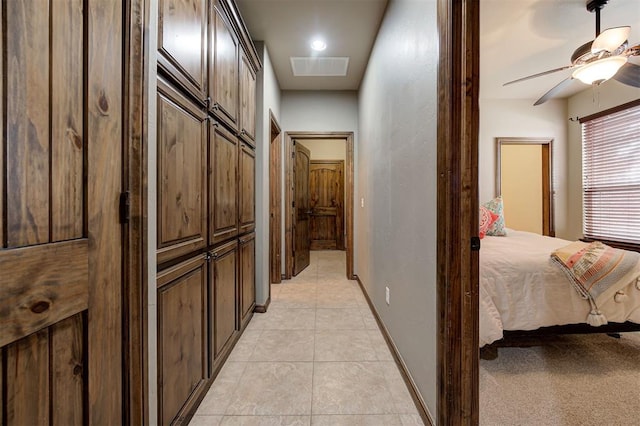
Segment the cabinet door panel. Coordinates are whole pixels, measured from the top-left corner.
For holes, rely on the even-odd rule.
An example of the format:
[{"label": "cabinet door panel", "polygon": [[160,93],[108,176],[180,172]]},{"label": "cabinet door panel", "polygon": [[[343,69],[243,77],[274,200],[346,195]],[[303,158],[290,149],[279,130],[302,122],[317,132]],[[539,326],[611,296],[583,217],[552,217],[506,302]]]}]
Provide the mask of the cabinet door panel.
[{"label": "cabinet door panel", "polygon": [[238,58],[239,46],[237,38],[223,11],[217,3],[211,9],[210,63],[209,88],[211,99],[211,112],[236,131],[238,127],[239,93],[238,70],[239,65]]},{"label": "cabinet door panel", "polygon": [[190,402],[202,391],[207,375],[207,313],[206,306],[207,282],[206,263],[203,255],[161,272],[158,276],[158,352],[159,416],[161,424],[169,424],[187,410]]},{"label": "cabinet door panel", "polygon": [[253,146],[255,146],[255,133],[256,123],[255,119],[256,111],[256,74],[251,64],[246,56],[242,52],[240,66],[240,83],[241,103],[240,107],[241,123],[241,130],[240,134],[242,138]]},{"label": "cabinet door panel", "polygon": [[159,0],[158,9],[158,66],[198,99],[204,102],[207,88],[206,82],[207,16],[207,0]]},{"label": "cabinet door panel", "polygon": [[212,365],[224,353],[238,329],[237,319],[238,275],[238,245],[236,240],[215,248],[212,253],[210,285],[212,286],[210,293],[213,299],[209,303],[213,308],[212,317],[214,330],[212,340]]},{"label": "cabinet door panel", "polygon": [[255,151],[245,144],[242,144],[240,152],[239,171],[239,185],[240,189],[239,204],[240,228],[240,233],[245,233],[251,231],[255,228]]},{"label": "cabinet door panel", "polygon": [[211,168],[209,177],[210,199],[210,210],[209,241],[213,244],[235,237],[238,233],[238,185],[237,181],[238,165],[238,138],[214,122],[211,126],[210,137]]},{"label": "cabinet door panel", "polygon": [[240,238],[240,247],[239,251],[240,255],[240,288],[241,292],[240,299],[240,305],[241,323],[243,328],[250,318],[255,306],[255,233],[251,233]]},{"label": "cabinet door panel", "polygon": [[161,80],[158,80],[158,235],[158,263],[187,254],[206,245],[206,130],[206,116],[202,110],[182,96]]}]

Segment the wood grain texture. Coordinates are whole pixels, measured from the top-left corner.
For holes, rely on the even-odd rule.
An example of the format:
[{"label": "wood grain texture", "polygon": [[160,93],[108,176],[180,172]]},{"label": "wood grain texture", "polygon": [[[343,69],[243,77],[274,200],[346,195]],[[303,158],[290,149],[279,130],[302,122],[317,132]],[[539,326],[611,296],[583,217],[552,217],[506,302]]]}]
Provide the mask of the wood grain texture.
[{"label": "wood grain texture", "polygon": [[239,202],[238,212],[240,233],[244,233],[252,231],[255,227],[255,166],[255,150],[246,144],[242,143],[241,145],[239,163],[239,180],[238,185],[240,193],[238,198]]},{"label": "wood grain texture", "polygon": [[240,238],[239,253],[240,304],[240,321],[242,329],[248,323],[254,310],[255,304],[255,233],[251,233]]},{"label": "wood grain texture", "polygon": [[6,49],[6,112],[6,182],[8,190],[6,196],[7,220],[7,247],[15,247],[49,242],[49,210],[50,206],[49,191],[50,178],[49,167],[50,143],[49,116],[49,4],[37,0],[5,1],[6,19],[5,23]]},{"label": "wood grain texture", "polygon": [[312,212],[309,227],[310,250],[336,249],[340,250],[344,249],[344,212],[343,208],[344,200],[344,160],[310,160],[309,180],[310,208]]},{"label": "wood grain texture", "polygon": [[47,425],[50,421],[49,367],[49,330],[41,330],[10,345],[6,348],[7,365],[6,388],[6,417],[6,425]]},{"label": "wood grain texture", "polygon": [[142,425],[148,422],[148,362],[149,354],[147,337],[148,329],[148,287],[147,266],[148,252],[146,220],[148,210],[147,193],[148,157],[147,159],[148,143],[146,136],[145,116],[148,112],[146,99],[147,87],[151,82],[144,74],[149,52],[144,49],[144,35],[148,28],[148,23],[145,19],[145,0],[131,0],[128,2],[127,19],[128,31],[125,42],[125,70],[126,74],[125,93],[125,132],[126,154],[124,175],[126,180],[126,187],[130,194],[130,223],[126,226],[125,255],[125,304],[123,308],[125,312],[125,322],[129,336],[125,350],[124,365],[125,413],[123,424]]},{"label": "wood grain texture", "polygon": [[458,425],[477,425],[479,410],[478,292],[479,276],[478,251],[471,251],[471,238],[478,235],[478,136],[479,119],[478,98],[479,76],[479,0],[438,0],[439,61],[438,78],[438,173],[437,206],[439,219],[437,237],[437,312],[438,345],[437,350],[437,424]]},{"label": "wood grain texture", "polygon": [[124,7],[123,0],[89,0],[85,3],[89,30],[88,39],[87,100],[87,126],[88,196],[89,278],[90,285],[89,298],[90,313],[88,319],[88,394],[89,424],[122,424],[122,355],[123,351],[122,320],[122,230],[119,220],[119,199],[122,187],[123,132],[122,128],[123,106],[123,27]]},{"label": "wood grain texture", "polygon": [[205,102],[207,90],[207,23],[208,15],[207,0],[159,0],[158,5],[158,66],[172,79],[194,95],[198,99]]},{"label": "wood grain texture", "polygon": [[212,298],[209,303],[212,308],[213,335],[212,337],[211,364],[221,357],[232,341],[237,329],[237,313],[238,281],[238,242],[235,240],[213,249],[213,258],[210,264],[210,289],[209,293]]},{"label": "wood grain texture", "polygon": [[54,408],[51,413],[52,425],[63,425],[67,426],[80,425],[84,424],[84,383],[83,378],[85,349],[84,338],[84,327],[82,314],[77,314],[50,327],[51,351],[51,402]]},{"label": "wood grain texture", "polygon": [[269,251],[270,277],[270,283],[280,283],[282,274],[281,252],[282,250],[282,211],[281,207],[282,199],[282,140],[280,127],[276,119],[270,109],[270,139],[269,162]]},{"label": "wood grain texture", "polygon": [[159,263],[187,254],[205,246],[206,242],[207,199],[206,194],[207,124],[205,112],[176,91],[163,81],[159,79],[157,100],[158,116],[158,170],[157,174],[158,184],[158,225],[157,240],[158,248],[157,257]]},{"label": "wood grain texture", "polygon": [[209,90],[211,101],[210,109],[213,114],[228,125],[234,130],[238,130],[239,98],[239,43],[231,25],[225,17],[226,14],[217,1],[212,3],[210,21],[210,47]]},{"label": "wood grain texture", "polygon": [[169,275],[162,273],[158,275],[158,281],[161,287],[158,293],[158,378],[160,401],[160,424],[168,425],[177,417],[188,399],[203,386],[207,376],[207,358],[206,354],[207,318],[206,302],[207,298],[207,281],[206,264],[202,255],[172,268]]},{"label": "wood grain texture", "polygon": [[295,205],[293,209],[294,213],[293,239],[294,247],[294,267],[293,274],[297,275],[310,264],[309,239],[309,215],[310,211],[309,196],[309,179],[310,151],[299,143],[295,143],[294,147],[295,151],[294,181],[294,201]]},{"label": "wood grain texture", "polygon": [[210,154],[209,187],[209,210],[210,214],[209,221],[209,244],[215,244],[235,236],[239,233],[238,204],[238,163],[239,143],[238,138],[217,123],[212,123],[210,127],[209,150]]},{"label": "wood grain texture", "polygon": [[354,217],[355,177],[354,170],[355,166],[354,151],[354,133],[349,131],[346,135],[346,173],[345,177],[346,195],[345,215],[346,235],[346,274],[348,279],[356,279],[354,272]]},{"label": "wood grain texture", "polygon": [[84,29],[83,14],[83,0],[51,1],[51,181],[51,241],[59,241],[82,237],[84,226],[84,156],[83,119],[84,101],[83,79],[84,63],[83,34]]},{"label": "wood grain texture", "polygon": [[[5,235],[6,213],[4,205],[5,193],[5,184],[6,168],[4,159],[6,147],[5,128],[5,117],[4,113],[5,101],[4,84],[0,84],[0,249],[5,247]],[[4,35],[4,8],[0,7],[0,52],[4,52],[5,50],[3,33]],[[0,82],[3,82],[5,77],[5,67],[4,58],[0,58]],[[1,419],[2,414],[0,414],[0,424],[4,424]],[[2,375],[0,373],[0,381]]]},{"label": "wood grain texture", "polygon": [[4,277],[0,293],[0,347],[88,308],[88,241],[83,239],[3,251],[0,251],[0,269]]},{"label": "wood grain texture", "polygon": [[256,117],[256,73],[244,51],[241,51],[240,72],[240,136],[248,143],[255,147]]}]

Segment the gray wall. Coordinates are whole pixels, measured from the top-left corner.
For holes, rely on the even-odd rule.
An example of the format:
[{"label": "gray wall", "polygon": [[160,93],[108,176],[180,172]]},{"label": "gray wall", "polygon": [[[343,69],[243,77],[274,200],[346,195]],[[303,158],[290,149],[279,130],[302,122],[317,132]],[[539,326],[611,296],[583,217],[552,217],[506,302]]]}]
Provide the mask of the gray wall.
[{"label": "gray wall", "polygon": [[269,282],[270,278],[269,269],[269,164],[270,142],[270,110],[280,125],[280,113],[281,93],[266,46],[263,42],[257,41],[255,44],[263,66],[262,70],[257,74],[256,91],[257,100],[256,109],[256,271],[256,304],[261,305],[265,304],[269,295]]},{"label": "gray wall", "polygon": [[[358,192],[356,196],[356,239],[359,249],[356,253],[357,271],[432,416],[436,413],[437,372],[436,367],[436,225],[437,221],[436,192],[437,67],[438,63],[437,6],[435,0],[396,0],[390,2],[374,47],[359,94]],[[390,287],[390,305],[385,304],[385,286]],[[364,208],[360,203],[364,197]]]}]

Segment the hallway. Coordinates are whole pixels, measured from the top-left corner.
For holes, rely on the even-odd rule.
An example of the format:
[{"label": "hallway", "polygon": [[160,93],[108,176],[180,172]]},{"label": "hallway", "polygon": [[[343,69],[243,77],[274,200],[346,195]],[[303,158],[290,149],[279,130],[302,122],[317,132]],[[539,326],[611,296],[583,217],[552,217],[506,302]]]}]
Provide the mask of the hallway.
[{"label": "hallway", "polygon": [[253,318],[202,402],[190,424],[194,426],[266,425],[403,426],[423,424],[397,367],[357,282],[345,279],[345,251],[311,251],[311,265],[293,279],[271,286],[271,304],[266,314],[254,314]]}]

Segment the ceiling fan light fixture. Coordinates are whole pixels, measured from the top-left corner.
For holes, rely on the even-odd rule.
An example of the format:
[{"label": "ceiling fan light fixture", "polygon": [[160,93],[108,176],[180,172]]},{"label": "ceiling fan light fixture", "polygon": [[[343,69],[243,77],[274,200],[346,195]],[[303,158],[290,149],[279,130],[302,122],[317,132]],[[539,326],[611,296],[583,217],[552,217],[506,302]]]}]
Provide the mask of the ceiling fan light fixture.
[{"label": "ceiling fan light fixture", "polygon": [[609,79],[614,76],[621,67],[626,64],[628,57],[621,55],[605,58],[586,64],[578,68],[572,73],[572,77],[578,79],[586,84],[598,83]]}]

